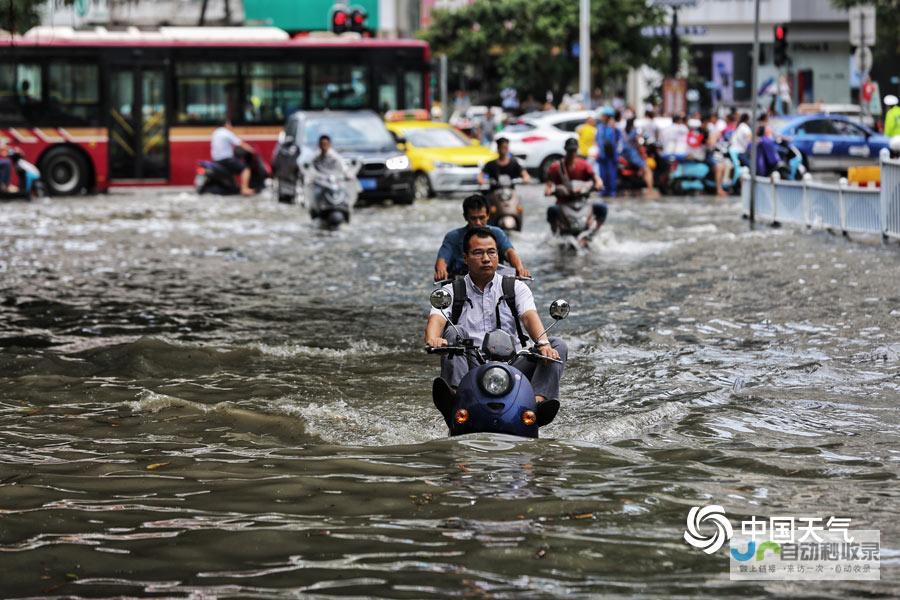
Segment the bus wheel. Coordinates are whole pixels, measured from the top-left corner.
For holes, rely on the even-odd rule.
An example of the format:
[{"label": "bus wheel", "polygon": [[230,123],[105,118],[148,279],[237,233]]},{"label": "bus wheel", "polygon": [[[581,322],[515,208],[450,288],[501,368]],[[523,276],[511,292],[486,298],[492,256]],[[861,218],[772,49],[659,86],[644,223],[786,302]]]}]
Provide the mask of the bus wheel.
[{"label": "bus wheel", "polygon": [[65,147],[58,147],[50,150],[41,161],[40,168],[42,176],[46,183],[50,193],[54,195],[65,195],[77,193],[87,186],[88,172],[88,166],[83,156],[76,150]]}]

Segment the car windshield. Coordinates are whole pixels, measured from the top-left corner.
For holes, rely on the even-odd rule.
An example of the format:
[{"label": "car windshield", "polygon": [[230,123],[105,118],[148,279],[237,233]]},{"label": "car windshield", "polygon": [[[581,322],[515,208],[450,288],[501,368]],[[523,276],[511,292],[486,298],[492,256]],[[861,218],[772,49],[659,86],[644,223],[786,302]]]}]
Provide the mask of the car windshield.
[{"label": "car windshield", "polygon": [[505,132],[518,133],[526,132],[535,129],[536,125],[534,123],[524,120],[520,120],[516,122],[506,126],[504,129]]},{"label": "car windshield", "polygon": [[406,131],[405,136],[408,141],[414,146],[421,147],[464,147],[469,145],[465,138],[454,130],[441,128],[420,128]]},{"label": "car windshield", "polygon": [[365,115],[344,115],[332,116],[325,118],[310,118],[306,123],[304,131],[304,146],[316,147],[320,136],[324,134],[331,138],[333,146],[338,149],[386,149],[395,147],[395,142],[379,118]]}]

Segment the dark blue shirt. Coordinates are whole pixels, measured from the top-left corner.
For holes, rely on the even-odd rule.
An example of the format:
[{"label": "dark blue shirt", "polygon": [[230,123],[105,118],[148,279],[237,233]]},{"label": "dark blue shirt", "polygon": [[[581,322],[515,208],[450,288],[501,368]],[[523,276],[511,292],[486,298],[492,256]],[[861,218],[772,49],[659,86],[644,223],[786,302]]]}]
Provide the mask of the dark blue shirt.
[{"label": "dark blue shirt", "polygon": [[[448,271],[452,274],[460,274],[465,268],[463,247],[464,237],[468,227],[462,227],[457,229],[452,230],[446,234],[438,253],[438,258],[444,260],[447,264]],[[507,235],[502,229],[492,226],[486,226],[494,235],[496,239],[501,263],[505,261],[507,252],[513,247]]]}]

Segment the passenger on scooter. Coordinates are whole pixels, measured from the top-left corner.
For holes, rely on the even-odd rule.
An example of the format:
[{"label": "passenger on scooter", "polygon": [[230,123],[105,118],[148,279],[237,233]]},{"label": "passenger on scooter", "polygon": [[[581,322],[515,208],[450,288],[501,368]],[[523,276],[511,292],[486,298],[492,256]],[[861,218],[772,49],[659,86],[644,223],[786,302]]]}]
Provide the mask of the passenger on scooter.
[{"label": "passenger on scooter", "polygon": [[743,166],[748,166],[749,164],[747,157],[748,150],[752,140],[752,131],[749,124],[750,120],[750,115],[746,113],[742,113],[738,120],[738,124],[730,140],[729,153],[738,158]]},{"label": "passenger on scooter", "polygon": [[347,166],[343,158],[337,151],[332,148],[330,136],[324,134],[319,137],[318,144],[320,152],[313,158],[312,163],[313,168],[320,173],[327,175],[333,174],[342,179],[349,180],[354,176],[347,170]]},{"label": "passenger on scooter", "polygon": [[705,148],[706,152],[705,159],[706,163],[714,173],[716,188],[716,194],[719,196],[726,196],[729,194],[724,190],[723,183],[730,163],[724,160],[718,150],[721,134],[718,125],[718,119],[713,113],[706,116],[704,125],[705,139]]},{"label": "passenger on scooter", "polygon": [[765,125],[759,125],[757,132],[758,141],[757,144],[757,175],[767,177],[771,176],[778,168],[781,161],[777,143],[769,136]]},{"label": "passenger on scooter", "polygon": [[440,281],[455,277],[466,273],[466,264],[464,246],[464,238],[472,228],[485,228],[492,233],[497,242],[501,258],[506,260],[515,270],[518,277],[529,277],[530,273],[525,267],[520,257],[512,245],[506,233],[500,228],[487,225],[489,217],[489,205],[487,200],[482,194],[475,194],[466,198],[463,202],[463,215],[466,221],[466,226],[452,230],[446,234],[440,247],[435,265],[434,280]]},{"label": "passenger on scooter", "polygon": [[252,156],[255,152],[251,145],[243,141],[234,133],[230,120],[226,120],[212,133],[211,144],[211,159],[234,175],[240,175],[240,193],[245,196],[252,196],[256,192],[250,187],[251,169],[247,161],[239,158],[235,155],[235,148],[241,148]]},{"label": "passenger on scooter", "polygon": [[[558,224],[560,217],[560,211],[559,204],[563,203],[568,191],[567,181],[593,181],[595,191],[603,189],[603,182],[587,161],[577,156],[578,146],[577,140],[569,138],[564,144],[565,158],[555,162],[549,167],[545,189],[545,196],[557,195],[557,204],[549,207],[547,211],[547,220],[554,232],[558,231]],[[601,228],[607,218],[608,208],[606,203],[596,201],[593,205],[594,223],[594,233]]]},{"label": "passenger on scooter", "polygon": [[503,136],[496,139],[498,158],[490,161],[486,163],[477,177],[479,185],[491,184],[493,190],[501,175],[506,175],[513,179],[521,178],[524,183],[530,183],[530,177],[526,169],[522,167],[518,160],[509,153],[509,140]]},{"label": "passenger on scooter", "polygon": [[[509,278],[504,285],[504,277],[497,273],[499,261],[498,242],[492,230],[482,227],[474,227],[466,232],[463,242],[468,274],[454,285],[447,285],[443,288],[453,296],[456,287],[466,298],[454,298],[460,311],[454,327],[447,327],[448,319],[439,309],[432,309],[425,328],[425,343],[432,348],[461,344],[463,339],[472,339],[479,348],[485,335],[496,328],[498,319],[500,328],[517,340],[517,349],[527,343],[526,332],[536,345],[536,351],[543,357],[563,362],[535,361],[522,356],[511,364],[526,375],[534,388],[536,402],[541,402],[547,399],[558,400],[560,379],[563,373],[567,354],[566,344],[561,339],[547,336],[541,319],[536,309],[532,293],[524,282]],[[466,357],[445,355],[442,359],[441,376],[454,390],[472,366]],[[514,312],[503,296],[513,296]],[[510,280],[514,289],[509,290]]]}]

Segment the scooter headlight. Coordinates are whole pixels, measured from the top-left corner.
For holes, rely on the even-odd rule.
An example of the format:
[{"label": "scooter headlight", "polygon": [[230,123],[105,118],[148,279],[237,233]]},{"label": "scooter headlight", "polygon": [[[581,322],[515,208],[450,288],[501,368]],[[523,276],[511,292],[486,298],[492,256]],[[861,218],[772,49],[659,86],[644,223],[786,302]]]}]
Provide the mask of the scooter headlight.
[{"label": "scooter headlight", "polygon": [[385,163],[387,169],[392,170],[404,170],[409,168],[410,162],[407,156],[403,155],[399,155],[387,159]]},{"label": "scooter headlight", "polygon": [[487,393],[496,396],[501,396],[505,394],[510,390],[512,383],[511,377],[507,371],[500,367],[491,367],[482,374],[481,381],[482,389]]}]

